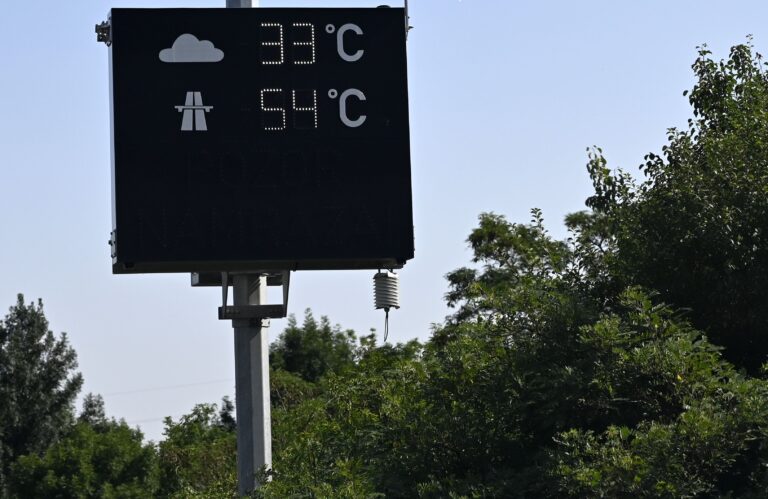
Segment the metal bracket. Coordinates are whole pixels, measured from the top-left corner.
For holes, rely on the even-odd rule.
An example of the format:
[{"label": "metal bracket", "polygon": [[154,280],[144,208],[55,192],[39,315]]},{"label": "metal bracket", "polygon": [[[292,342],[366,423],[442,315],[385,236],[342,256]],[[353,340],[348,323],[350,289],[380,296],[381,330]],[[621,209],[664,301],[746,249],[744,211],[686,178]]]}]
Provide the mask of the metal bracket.
[{"label": "metal bracket", "polygon": [[108,242],[109,245],[111,249],[111,257],[112,259],[116,258],[117,254],[117,248],[116,243],[117,245],[116,236],[116,231],[112,230],[110,234],[110,238]]},{"label": "metal bracket", "polygon": [[[273,273],[267,274],[260,272],[248,273],[266,277],[266,286],[282,286],[282,304],[235,305],[228,305],[228,289],[232,281],[232,274],[228,272],[221,272],[220,284],[222,288],[222,305],[218,310],[219,320],[262,320],[261,327],[269,327],[268,319],[287,317],[287,311],[290,280],[290,271],[285,270],[277,274]],[[193,285],[205,278],[205,274],[192,274]]]},{"label": "metal bracket", "polygon": [[97,35],[97,42],[102,42],[109,46],[112,44],[111,33],[111,21],[105,21],[95,25],[95,31]]},{"label": "metal bracket", "polygon": [[410,25],[410,20],[408,4],[408,0],[404,0],[404,4],[405,24],[405,33],[406,43],[408,39],[408,35],[411,29],[414,27]]}]

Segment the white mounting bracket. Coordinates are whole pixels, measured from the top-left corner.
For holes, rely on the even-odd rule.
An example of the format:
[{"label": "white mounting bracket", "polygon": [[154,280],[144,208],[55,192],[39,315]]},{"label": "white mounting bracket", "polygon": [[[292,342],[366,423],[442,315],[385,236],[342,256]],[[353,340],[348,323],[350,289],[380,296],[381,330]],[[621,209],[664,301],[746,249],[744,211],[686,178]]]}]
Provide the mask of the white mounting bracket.
[{"label": "white mounting bracket", "polygon": [[[218,273],[212,272],[191,273],[191,283],[193,287],[221,286],[222,292],[222,305],[218,310],[219,320],[259,319],[282,318],[287,316],[288,301],[290,282],[290,270],[284,270],[279,272],[269,271],[225,272]],[[266,286],[282,286],[282,304],[264,304],[228,305],[228,287],[233,284],[233,276],[247,274],[266,277]],[[257,291],[253,289],[248,291]]]}]

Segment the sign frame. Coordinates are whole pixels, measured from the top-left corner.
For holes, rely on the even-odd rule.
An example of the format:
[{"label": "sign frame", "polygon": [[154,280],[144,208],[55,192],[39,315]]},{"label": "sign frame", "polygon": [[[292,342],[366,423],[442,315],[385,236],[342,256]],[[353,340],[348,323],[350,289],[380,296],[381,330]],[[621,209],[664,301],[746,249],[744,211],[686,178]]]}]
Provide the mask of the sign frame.
[{"label": "sign frame", "polygon": [[[414,254],[404,8],[264,8],[260,9],[112,9],[110,19],[110,102],[111,106],[113,231],[110,240],[114,273],[211,272],[401,268]],[[222,95],[249,86],[227,78],[247,53],[259,68],[244,69],[245,78],[261,91],[260,98],[237,109]],[[160,39],[163,26],[169,26],[165,44],[150,54],[135,37]],[[184,34],[196,34],[195,41],[211,43],[209,52],[181,49]],[[285,104],[283,108],[265,101],[265,89],[281,89]],[[226,29],[238,34],[246,26],[256,27],[249,33],[215,37],[207,34]],[[202,72],[216,66],[224,68],[220,79],[209,78]],[[303,90],[305,99],[314,90],[315,105],[296,103]],[[144,67],[145,84],[126,74]],[[224,114],[234,119],[223,133],[215,130],[228,121],[217,119]],[[160,107],[158,94],[179,96]],[[150,117],[141,122],[134,112],[151,109]],[[287,130],[291,110],[302,119],[293,119],[294,130]],[[175,154],[197,148],[177,163]],[[171,123],[178,139],[158,123]],[[179,86],[176,82],[183,77],[198,81]],[[207,142],[198,148],[192,140],[203,136]],[[144,96],[151,104],[138,104],[136,96]],[[266,92],[267,98],[279,97],[280,91]],[[193,175],[208,170],[202,181]],[[227,164],[227,154],[240,159]],[[171,75],[154,80],[156,72]],[[205,90],[221,86],[219,94]],[[259,174],[250,179],[248,172],[257,170]],[[308,91],[307,82],[318,85]],[[380,32],[386,43],[375,38]]]}]

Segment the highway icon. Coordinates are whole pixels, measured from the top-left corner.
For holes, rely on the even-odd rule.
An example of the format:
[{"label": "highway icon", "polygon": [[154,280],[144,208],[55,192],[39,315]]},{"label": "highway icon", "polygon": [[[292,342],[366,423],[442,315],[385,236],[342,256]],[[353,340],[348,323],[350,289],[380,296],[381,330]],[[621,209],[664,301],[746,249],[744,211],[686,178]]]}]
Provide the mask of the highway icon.
[{"label": "highway icon", "polygon": [[207,126],[205,114],[214,108],[211,106],[207,106],[203,105],[201,92],[197,91],[190,91],[186,93],[185,105],[175,106],[176,111],[183,113],[182,120],[181,131],[207,131]]}]

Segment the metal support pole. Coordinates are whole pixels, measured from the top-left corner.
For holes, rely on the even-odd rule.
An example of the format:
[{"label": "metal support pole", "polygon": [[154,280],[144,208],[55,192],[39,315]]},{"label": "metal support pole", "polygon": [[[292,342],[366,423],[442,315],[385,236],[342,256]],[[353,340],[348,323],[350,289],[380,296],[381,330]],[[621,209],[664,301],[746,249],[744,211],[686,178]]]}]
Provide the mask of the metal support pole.
[{"label": "metal support pole", "polygon": [[[267,330],[262,323],[263,319],[237,319],[232,321],[235,338],[237,442],[238,486],[240,496],[246,496],[259,485],[255,479],[255,471],[264,468],[270,469],[272,464],[271,441],[271,423],[269,369],[269,350]],[[266,277],[255,274],[238,274],[233,276],[234,305],[258,305],[266,302]]]},{"label": "metal support pole", "polygon": [[[270,469],[272,464],[270,391],[269,372],[269,348],[266,328],[264,328],[261,319],[238,319],[232,321],[235,339],[236,394],[238,491],[240,496],[247,496],[259,485],[255,478],[255,471],[263,468]],[[266,302],[266,277],[252,274],[238,274],[233,277],[234,305],[258,305]],[[258,0],[226,0],[226,8],[243,8],[258,7]]]},{"label": "metal support pole", "polygon": [[255,5],[252,5],[252,0],[226,0],[226,8],[245,8],[258,7],[258,0],[255,0]]}]

